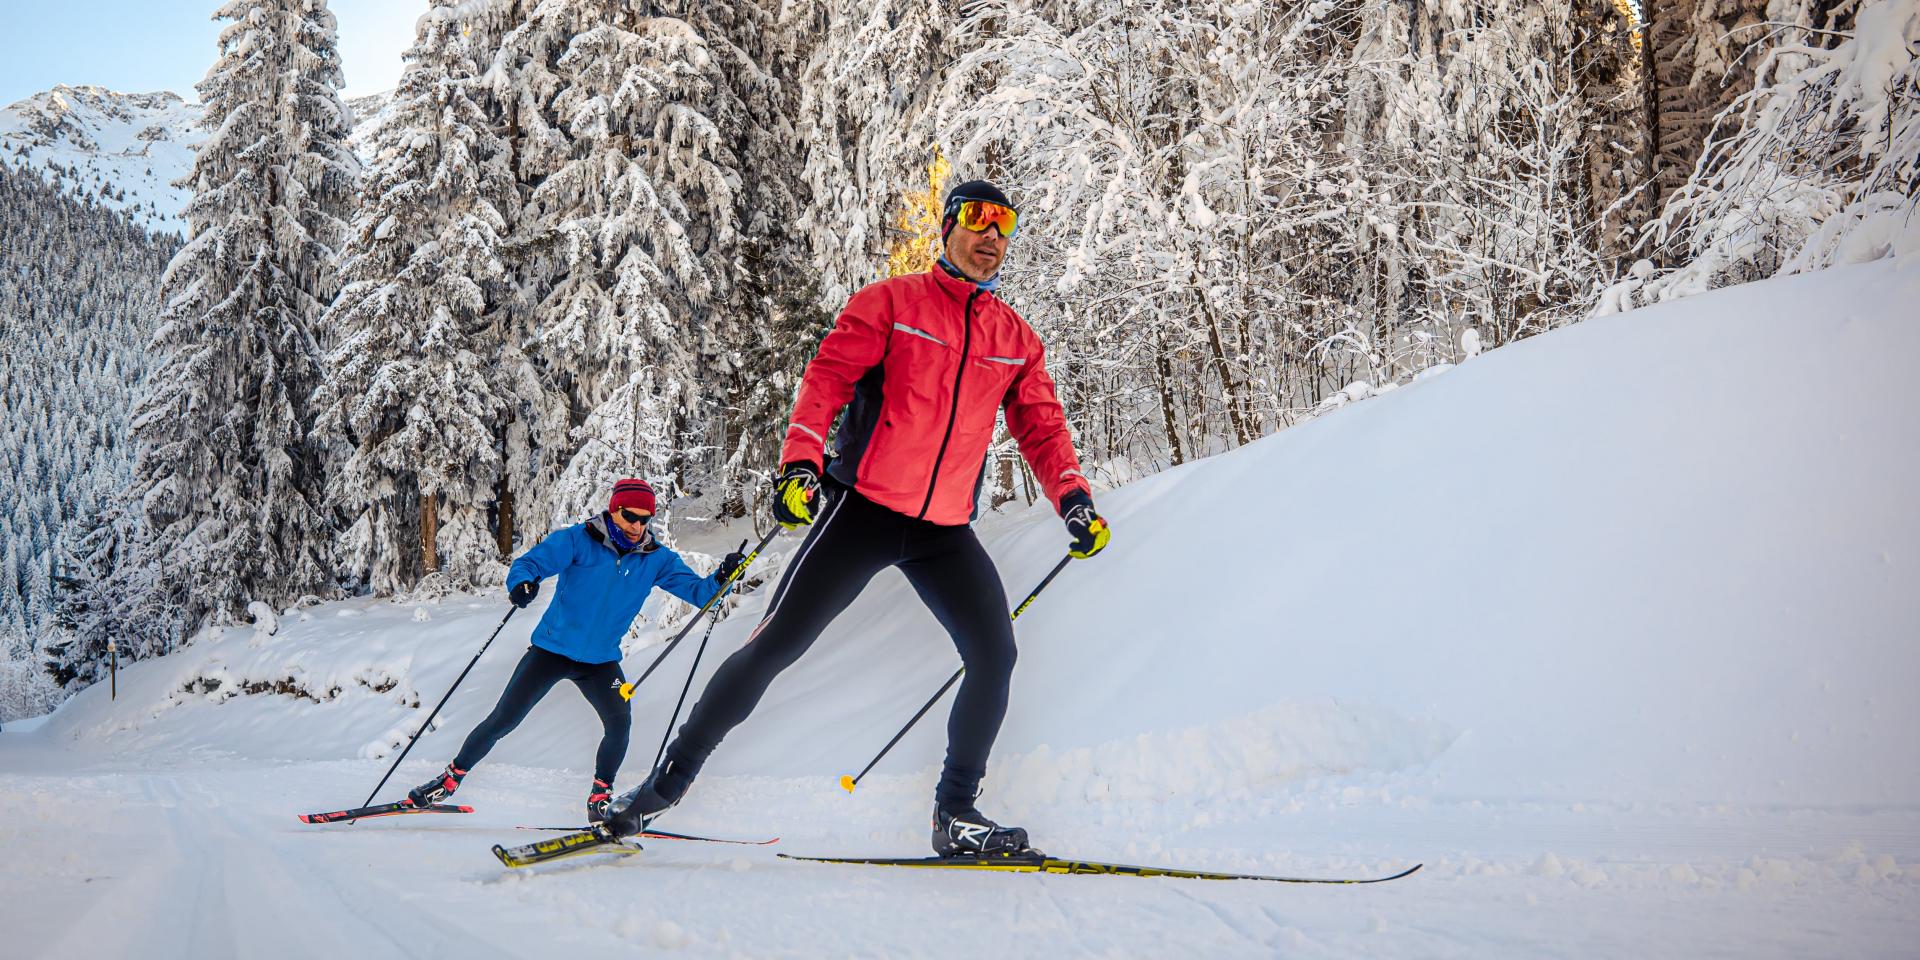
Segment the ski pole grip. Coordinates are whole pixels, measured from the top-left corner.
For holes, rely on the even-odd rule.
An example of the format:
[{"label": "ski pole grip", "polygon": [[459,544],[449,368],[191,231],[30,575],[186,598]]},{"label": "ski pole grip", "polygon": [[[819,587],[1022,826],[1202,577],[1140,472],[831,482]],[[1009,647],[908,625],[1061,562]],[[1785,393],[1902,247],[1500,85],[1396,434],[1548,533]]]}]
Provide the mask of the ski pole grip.
[{"label": "ski pole grip", "polygon": [[[742,578],[746,570],[780,531],[776,525],[744,559],[740,565],[712,598],[696,612],[683,629],[673,639],[639,679],[622,683],[617,691],[624,701],[631,701],[638,687],[692,629],[730,590],[734,583]],[[747,542],[744,538],[740,548],[745,549]]]}]

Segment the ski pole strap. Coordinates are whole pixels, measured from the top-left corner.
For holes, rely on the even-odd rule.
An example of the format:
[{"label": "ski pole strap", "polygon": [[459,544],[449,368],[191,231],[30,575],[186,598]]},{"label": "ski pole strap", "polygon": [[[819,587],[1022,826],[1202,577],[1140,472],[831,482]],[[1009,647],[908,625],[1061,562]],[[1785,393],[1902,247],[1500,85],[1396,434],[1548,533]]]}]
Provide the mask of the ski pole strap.
[{"label": "ski pole strap", "polygon": [[[913,716],[857,775],[843,775],[840,780],[840,787],[850,793],[854,791],[858,783],[904,736],[964,674],[964,664],[940,688]],[[1027,596],[1010,614],[1010,619],[1016,621],[1028,608],[1040,594],[1066,567],[1073,559],[1070,555],[1062,558]]]},{"label": "ski pole strap", "polygon": [[748,554],[724,584],[667,645],[637,680],[623,683],[618,690],[624,700],[631,700],[636,690],[661,664],[709,611],[713,609],[742,577],[755,559],[783,529],[776,524]]}]

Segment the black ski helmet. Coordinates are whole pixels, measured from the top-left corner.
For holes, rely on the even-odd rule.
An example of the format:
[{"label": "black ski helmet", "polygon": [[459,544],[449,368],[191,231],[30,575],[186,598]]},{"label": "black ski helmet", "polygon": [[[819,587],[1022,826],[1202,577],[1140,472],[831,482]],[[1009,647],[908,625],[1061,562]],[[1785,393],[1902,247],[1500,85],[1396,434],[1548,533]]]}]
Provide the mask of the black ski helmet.
[{"label": "black ski helmet", "polygon": [[984,201],[994,203],[1018,211],[1000,189],[986,180],[970,180],[951,188],[948,193],[943,207],[941,236],[944,243],[957,221],[958,210],[961,204],[968,201]]}]

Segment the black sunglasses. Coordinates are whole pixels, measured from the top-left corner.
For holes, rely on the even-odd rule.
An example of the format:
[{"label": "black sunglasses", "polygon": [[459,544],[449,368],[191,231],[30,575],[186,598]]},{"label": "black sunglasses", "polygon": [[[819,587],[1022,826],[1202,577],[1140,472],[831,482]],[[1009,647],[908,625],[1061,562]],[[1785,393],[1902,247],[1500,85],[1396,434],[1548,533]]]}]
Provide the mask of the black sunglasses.
[{"label": "black sunglasses", "polygon": [[622,508],[619,512],[621,517],[629,523],[634,524],[643,524],[651,520],[652,515],[639,513],[627,508]]}]

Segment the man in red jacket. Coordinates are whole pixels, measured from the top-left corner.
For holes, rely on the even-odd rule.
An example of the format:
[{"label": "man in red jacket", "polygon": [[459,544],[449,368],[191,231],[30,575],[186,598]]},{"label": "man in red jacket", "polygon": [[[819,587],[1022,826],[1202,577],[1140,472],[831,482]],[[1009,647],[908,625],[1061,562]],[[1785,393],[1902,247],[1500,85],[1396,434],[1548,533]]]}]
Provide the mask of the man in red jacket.
[{"label": "man in red jacket", "polygon": [[[775,676],[796,661],[881,569],[897,566],[950,634],[967,668],[948,721],[948,752],[936,795],[933,846],[940,855],[1020,855],[1030,852],[1025,829],[997,825],[974,807],[990,750],[1004,716],[1016,651],[1005,594],[994,565],[970,526],[998,411],[1068,527],[1073,557],[1090,558],[1109,541],[1107,525],[1095,512],[1037,336],[1018,314],[994,296],[997,274],[1017,225],[1017,213],[1000,190],[983,181],[970,181],[949,192],[943,217],[944,255],[934,270],[871,284],[853,295],[806,371],[784,444],[774,517],[786,526],[813,525],[749,641],[717,670],[653,776],[614,803],[607,826],[627,836],[680,799],[720,739],[749,715]],[[822,476],[827,432],[841,409],[835,457]]]}]

